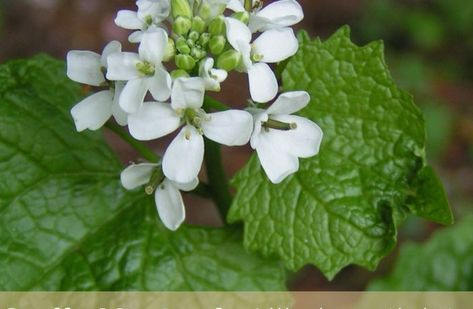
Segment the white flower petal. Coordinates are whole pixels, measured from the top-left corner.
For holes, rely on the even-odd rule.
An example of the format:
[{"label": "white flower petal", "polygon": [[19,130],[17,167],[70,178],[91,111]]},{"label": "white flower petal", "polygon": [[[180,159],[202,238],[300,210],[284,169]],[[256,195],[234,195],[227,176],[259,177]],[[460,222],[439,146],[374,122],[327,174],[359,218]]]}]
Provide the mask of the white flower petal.
[{"label": "white flower petal", "polygon": [[288,92],[281,94],[273,104],[267,109],[267,113],[273,115],[279,114],[284,115],[289,115],[303,109],[303,108],[307,106],[310,101],[310,97],[308,93],[304,91],[294,91],[292,92]]},{"label": "white flower petal", "polygon": [[204,141],[202,135],[192,126],[188,125],[181,130],[168,147],[163,158],[163,171],[167,178],[179,183],[186,183],[191,181],[196,178],[201,168],[204,152]]},{"label": "white flower petal", "polygon": [[116,121],[119,125],[123,126],[127,125],[128,114],[120,107],[119,103],[119,99],[125,85],[125,83],[120,81],[116,81],[118,82],[115,82],[115,90],[113,100],[112,109],[112,113]]},{"label": "white flower petal", "polygon": [[148,90],[146,79],[139,78],[141,79],[136,79],[128,81],[123,90],[120,96],[119,100],[119,104],[122,109],[126,112],[130,114],[137,112],[142,104]]},{"label": "white flower petal", "polygon": [[124,170],[122,172],[120,176],[121,182],[124,188],[128,190],[132,190],[148,183],[149,182],[153,171],[159,164],[146,163],[141,164],[133,164],[129,166]]},{"label": "white flower petal", "polygon": [[112,80],[118,80],[125,81],[140,78],[142,75],[138,72],[137,68],[137,64],[141,62],[138,54],[134,53],[124,52],[119,53],[114,53],[108,56],[107,61],[108,64],[107,69],[107,79]]},{"label": "white flower petal", "polygon": [[167,46],[168,40],[168,36],[165,30],[161,28],[156,28],[151,31],[144,32],[139,47],[139,54],[141,59],[149,62],[157,66],[161,64]]},{"label": "white flower petal", "polygon": [[221,91],[220,84],[221,82],[225,81],[229,74],[224,70],[218,69],[214,69],[214,58],[206,58],[201,64],[199,68],[199,75],[204,81],[205,85],[205,89],[209,91]]},{"label": "white flower petal", "polygon": [[155,194],[155,201],[159,217],[164,225],[169,229],[173,231],[177,230],[182,223],[184,222],[185,218],[185,208],[181,194],[177,188],[169,181],[166,179],[162,184],[157,187]]},{"label": "white flower petal", "polygon": [[144,23],[139,19],[136,12],[128,10],[122,10],[118,11],[117,16],[115,19],[115,24],[120,27],[125,29],[134,30],[141,29],[144,27]]},{"label": "white flower petal", "polygon": [[96,53],[89,51],[70,51],[67,55],[67,75],[70,79],[80,83],[86,84],[94,86],[99,86],[105,82],[104,74],[101,70],[101,60],[100,56]]},{"label": "white flower petal", "polygon": [[200,108],[203,104],[204,97],[205,91],[205,85],[203,79],[199,77],[193,77],[191,78],[179,78],[174,81],[174,84],[172,89],[171,98],[172,107],[176,110],[178,109],[193,108]]},{"label": "white flower petal", "polygon": [[311,157],[315,155],[319,152],[320,147],[323,137],[322,129],[318,125],[306,118],[292,115],[279,115],[270,117],[275,120],[287,123],[295,123],[298,128],[286,131],[271,130],[271,128],[268,133],[271,137],[272,142],[289,153],[298,157],[305,158]]},{"label": "white flower petal", "polygon": [[121,126],[126,126],[128,123],[128,114],[119,106],[118,101],[116,105],[115,102],[112,106],[112,114],[116,122]]},{"label": "white flower petal", "polygon": [[140,30],[133,32],[129,35],[128,40],[131,43],[140,43],[142,39],[144,32]]},{"label": "white flower petal", "polygon": [[224,82],[227,78],[228,76],[228,72],[224,70],[220,69],[211,69],[210,72],[210,76],[214,79],[220,83]]},{"label": "white flower petal", "polygon": [[253,53],[259,55],[263,57],[261,61],[268,63],[274,63],[282,61],[294,55],[297,51],[299,46],[298,41],[294,34],[293,30],[290,28],[282,28],[280,29],[272,29],[264,32],[252,43],[253,49]]},{"label": "white flower petal", "polygon": [[239,51],[241,55],[241,61],[239,67],[236,68],[237,71],[242,72],[246,72],[250,69],[253,64],[253,62],[251,58],[251,45],[248,43],[242,41],[238,41],[237,43],[239,47],[238,48]]},{"label": "white flower petal", "polygon": [[269,117],[265,110],[259,110],[259,112],[253,113],[254,121],[254,127],[252,135],[250,139],[250,144],[251,148],[255,149],[259,142],[259,138],[261,134],[262,129],[262,123],[268,121]]},{"label": "white flower petal", "polygon": [[141,20],[145,20],[148,16],[152,18],[154,23],[160,23],[168,17],[170,13],[170,0],[160,0],[156,1],[144,0],[138,0],[136,3],[138,7],[137,15]]},{"label": "white flower petal", "polygon": [[220,92],[221,90],[220,83],[216,80],[212,78],[206,78],[205,80],[204,78],[205,84],[205,88],[207,91]]},{"label": "white flower petal", "polygon": [[256,146],[257,155],[263,168],[271,182],[277,184],[283,181],[288,176],[299,170],[299,163],[297,157],[283,150],[276,144],[274,142],[271,135],[266,134],[263,130],[258,139],[258,143]]},{"label": "white flower petal", "polygon": [[287,27],[291,26],[300,22],[304,17],[302,8],[297,1],[293,0],[282,0],[271,3],[255,14],[250,17],[249,28],[254,32],[259,31],[263,31],[274,28]]},{"label": "white flower petal", "polygon": [[248,112],[240,110],[230,110],[221,112],[213,113],[206,115],[211,119],[202,122],[202,128],[206,137],[216,142],[229,146],[240,146],[248,143],[253,129],[253,117]]},{"label": "white flower petal", "polygon": [[169,103],[145,102],[137,112],[129,115],[128,118],[128,123],[130,134],[138,140],[146,141],[159,138],[171,133],[179,127],[180,123],[180,118],[171,107]]},{"label": "white flower petal", "polygon": [[148,87],[154,99],[161,101],[165,101],[169,99],[171,92],[172,79],[170,75],[167,71],[160,67],[155,69],[155,73],[153,77],[147,78]]},{"label": "white flower petal", "polygon": [[265,63],[259,63],[252,65],[248,71],[249,83],[251,98],[256,102],[261,103],[265,103],[272,100],[277,94],[278,90],[278,84],[275,76],[273,72],[269,66]]},{"label": "white flower petal", "polygon": [[245,10],[245,9],[242,2],[239,0],[230,0],[227,5],[227,8],[235,12],[244,12]]},{"label": "white flower petal", "polygon": [[243,42],[241,43],[249,44],[252,38],[252,34],[249,28],[245,24],[238,20],[230,17],[225,18],[227,39],[228,41],[234,49],[241,52],[240,47],[241,45],[237,42]]},{"label": "white flower petal", "polygon": [[105,46],[101,56],[101,65],[106,68],[108,65],[107,60],[108,56],[109,56],[112,54],[121,52],[122,48],[121,43],[118,41],[112,41]]},{"label": "white flower petal", "polygon": [[180,183],[174,182],[170,180],[168,181],[172,182],[175,187],[182,191],[186,191],[186,192],[194,190],[198,185],[199,184],[199,180],[197,177],[190,182],[186,183]]},{"label": "white flower petal", "polygon": [[71,109],[71,114],[74,120],[77,131],[81,132],[86,129],[95,130],[100,129],[111,116],[112,114],[113,95],[108,89],[94,94],[86,98],[80,102]]},{"label": "white flower petal", "polygon": [[202,62],[201,63],[199,69],[199,75],[204,81],[205,86],[205,90],[214,91],[220,91],[220,82],[210,76],[210,72],[214,66],[214,62],[213,58],[207,58]]}]

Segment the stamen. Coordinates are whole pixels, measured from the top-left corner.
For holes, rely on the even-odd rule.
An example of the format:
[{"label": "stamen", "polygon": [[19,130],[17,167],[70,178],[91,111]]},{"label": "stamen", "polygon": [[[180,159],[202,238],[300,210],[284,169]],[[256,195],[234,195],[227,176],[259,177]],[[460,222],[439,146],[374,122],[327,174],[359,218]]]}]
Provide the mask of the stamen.
[{"label": "stamen", "polygon": [[251,11],[253,7],[253,0],[245,0],[244,3],[244,7],[247,12],[251,12]]},{"label": "stamen", "polygon": [[267,119],[269,120],[265,122],[261,122],[262,127],[268,130],[271,129],[279,130],[283,131],[287,131],[297,129],[297,124],[295,123],[287,123],[279,121],[272,119]]},{"label": "stamen", "polygon": [[145,20],[145,23],[147,26],[151,26],[153,22],[153,20],[152,16],[148,15],[147,17],[146,15],[144,22]]},{"label": "stamen", "polygon": [[185,138],[186,140],[190,140],[191,136],[191,132],[187,131],[185,133]]},{"label": "stamen", "polygon": [[261,9],[263,6],[263,1],[261,0],[254,0],[253,2],[253,6],[252,8],[254,12],[261,10]]},{"label": "stamen", "polygon": [[[184,112],[184,113],[183,117],[186,123],[193,126],[197,129],[199,129],[200,128],[203,121],[206,121],[207,117],[207,114],[201,109],[197,109],[187,108]],[[188,140],[190,137],[189,138],[186,137]]]},{"label": "stamen", "polygon": [[265,57],[261,54],[252,54],[251,59],[252,57],[253,62],[259,62]]},{"label": "stamen", "polygon": [[159,167],[154,170],[148,183],[145,187],[145,193],[148,195],[152,195],[155,191],[158,186],[163,182],[165,177],[161,168],[162,167]]},{"label": "stamen", "polygon": [[153,76],[155,72],[155,67],[152,63],[145,61],[141,62],[138,62],[136,65],[137,70],[144,75],[149,76]]}]

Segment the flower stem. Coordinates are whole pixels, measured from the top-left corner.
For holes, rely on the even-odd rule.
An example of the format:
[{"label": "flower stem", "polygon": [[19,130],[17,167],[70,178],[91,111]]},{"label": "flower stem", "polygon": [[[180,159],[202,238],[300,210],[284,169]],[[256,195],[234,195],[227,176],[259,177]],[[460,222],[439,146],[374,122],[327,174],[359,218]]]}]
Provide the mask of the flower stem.
[{"label": "flower stem", "polygon": [[106,123],[105,127],[110,130],[118,136],[129,145],[133,148],[145,159],[150,162],[155,163],[159,161],[161,158],[150,149],[146,146],[133,138],[129,133],[125,131],[122,127],[115,123],[110,121]]},{"label": "flower stem", "polygon": [[232,201],[232,196],[229,190],[228,180],[227,179],[224,171],[222,162],[220,145],[210,140],[205,139],[205,158],[208,180],[208,187],[214,201],[219,210],[223,220],[225,221]]}]

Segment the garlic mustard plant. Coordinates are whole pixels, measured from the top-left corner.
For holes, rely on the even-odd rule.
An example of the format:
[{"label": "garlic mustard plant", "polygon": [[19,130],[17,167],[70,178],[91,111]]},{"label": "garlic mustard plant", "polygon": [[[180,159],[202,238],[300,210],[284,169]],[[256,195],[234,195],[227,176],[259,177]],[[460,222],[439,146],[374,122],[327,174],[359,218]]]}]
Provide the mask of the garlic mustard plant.
[{"label": "garlic mustard plant", "polygon": [[[154,194],[159,215],[164,225],[174,231],[185,220],[185,212],[180,191],[190,191],[196,188],[202,164],[207,155],[206,147],[214,147],[212,143],[230,146],[241,146],[251,142],[270,181],[277,184],[298,170],[298,158],[306,158],[318,154],[323,134],[321,129],[310,120],[291,114],[305,107],[310,101],[309,95],[304,91],[284,93],[266,110],[264,104],[274,99],[279,91],[279,84],[271,66],[289,58],[297,52],[299,45],[291,26],[303,20],[303,12],[296,0],[281,0],[264,6],[262,1],[216,0],[137,0],[137,11],[120,10],[115,20],[116,25],[133,31],[128,40],[137,44],[138,53],[122,51],[119,42],[109,43],[102,56],[84,51],[71,51],[68,56],[68,76],[75,81],[98,87],[108,86],[111,90],[102,90],[80,102],[71,110],[78,132],[87,129],[96,130],[105,124],[112,114],[120,125],[128,125],[129,133],[134,142],[156,140],[172,133],[181,128],[163,153],[155,155],[156,162],[132,165],[124,170],[121,176],[123,186],[130,190],[146,184],[145,193]],[[250,99],[242,97],[241,102],[248,102],[248,108],[239,110],[210,98],[205,92],[219,92],[225,90],[225,80],[232,71],[248,73]],[[205,159],[210,179],[213,164],[222,164],[215,160]],[[225,198],[220,190],[214,189],[213,194]],[[209,156],[216,152],[209,149]]]}]

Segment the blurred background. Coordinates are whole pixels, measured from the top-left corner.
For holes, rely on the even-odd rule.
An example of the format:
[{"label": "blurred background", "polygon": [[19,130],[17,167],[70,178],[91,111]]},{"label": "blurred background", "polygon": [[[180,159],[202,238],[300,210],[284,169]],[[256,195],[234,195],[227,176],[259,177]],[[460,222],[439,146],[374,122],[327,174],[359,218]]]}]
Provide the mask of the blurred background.
[{"label": "blurred background", "polygon": [[[415,100],[424,112],[427,126],[427,151],[430,162],[441,176],[458,220],[473,210],[473,0],[468,0],[298,0],[305,10],[305,20],[296,28],[308,30],[311,35],[326,38],[346,23],[352,27],[352,40],[360,46],[374,40],[384,40],[386,47],[386,59],[394,78],[400,87],[414,95]],[[62,60],[70,49],[82,49],[100,52],[108,41],[115,39],[124,43],[124,49],[132,51],[134,47],[126,44],[129,32],[115,26],[113,20],[118,9],[135,7],[133,0],[0,0],[0,63],[13,59],[29,57],[39,53],[47,53]],[[363,290],[372,278],[382,276],[390,271],[398,253],[398,249],[383,261],[376,272],[372,273],[355,266],[348,267],[331,282],[327,281],[318,270],[309,266],[291,277],[290,288],[296,290]],[[186,196],[190,223],[218,226],[221,222],[210,202]],[[440,227],[419,219],[409,219],[400,229],[400,244],[406,240],[422,242]],[[244,77],[237,74],[230,78],[219,97],[226,102],[237,105],[246,104],[241,98],[247,87]],[[231,176],[245,163],[249,155],[248,149],[243,147],[232,151],[224,150],[227,173]],[[135,159],[137,155],[107,131],[106,138],[119,153],[124,163]],[[162,150],[168,141],[150,145],[158,151]]]}]

